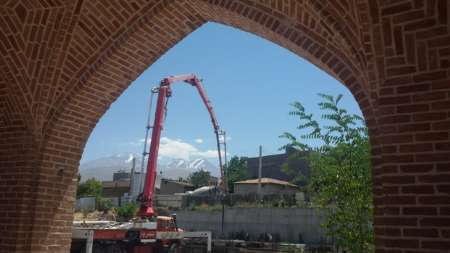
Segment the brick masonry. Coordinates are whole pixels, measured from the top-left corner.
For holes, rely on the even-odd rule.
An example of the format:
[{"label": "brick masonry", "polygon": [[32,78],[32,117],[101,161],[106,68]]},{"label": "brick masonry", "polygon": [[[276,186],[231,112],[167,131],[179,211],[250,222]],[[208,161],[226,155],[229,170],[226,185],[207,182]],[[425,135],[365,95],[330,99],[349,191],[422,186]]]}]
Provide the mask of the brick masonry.
[{"label": "brick masonry", "polygon": [[2,0],[0,6],[0,252],[68,252],[69,247],[77,168],[86,140],[99,119],[130,83],[172,46],[204,23],[210,21],[226,24],[258,35],[282,46],[306,59],[340,81],[351,90],[362,110],[369,126],[372,146],[374,185],[376,252],[447,252],[450,247],[450,33],[450,2],[445,0],[296,0],[219,0],[155,0],[113,1],[91,0]]}]

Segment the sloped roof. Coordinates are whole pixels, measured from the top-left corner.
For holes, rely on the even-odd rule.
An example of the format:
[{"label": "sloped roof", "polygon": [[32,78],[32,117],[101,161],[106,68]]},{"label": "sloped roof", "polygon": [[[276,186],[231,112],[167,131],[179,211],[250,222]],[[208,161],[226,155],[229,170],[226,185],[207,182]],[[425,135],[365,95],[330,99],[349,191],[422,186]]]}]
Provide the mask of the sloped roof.
[{"label": "sloped roof", "polygon": [[[271,178],[261,178],[261,184],[272,184],[288,186],[298,188],[297,186],[286,181],[279,180]],[[260,179],[250,179],[248,180],[240,181],[233,183],[236,184],[258,184],[259,180]]]}]

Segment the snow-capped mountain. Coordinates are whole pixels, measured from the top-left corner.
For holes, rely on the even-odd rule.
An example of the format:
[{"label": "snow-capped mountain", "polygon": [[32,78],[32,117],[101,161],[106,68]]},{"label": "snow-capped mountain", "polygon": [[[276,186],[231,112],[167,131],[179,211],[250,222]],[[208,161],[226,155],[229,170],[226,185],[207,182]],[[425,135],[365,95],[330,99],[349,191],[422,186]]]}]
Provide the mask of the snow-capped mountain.
[{"label": "snow-capped mountain", "polygon": [[[85,162],[80,165],[79,171],[83,181],[92,178],[103,181],[112,180],[113,173],[120,170],[131,171],[133,157],[136,157],[136,171],[140,171],[141,167],[142,156],[138,154],[128,153],[122,153]],[[190,173],[201,169],[209,171],[212,176],[218,176],[220,173],[218,167],[211,162],[205,159],[199,158],[191,160],[177,159],[166,158],[158,159],[158,174],[162,173],[162,177],[166,178],[177,179],[181,177],[186,178]]]},{"label": "snow-capped mountain", "polygon": [[82,163],[79,168],[79,172],[81,176],[82,181],[92,178],[102,181],[112,180],[113,173],[120,170],[131,171],[133,157],[136,157],[136,167],[140,172],[141,162],[141,156],[131,153],[123,153],[105,157],[104,157]]},{"label": "snow-capped mountain", "polygon": [[80,165],[80,171],[92,168],[103,167],[108,167],[112,166],[123,167],[123,169],[127,168],[131,168],[133,158],[136,157],[136,166],[141,160],[141,155],[130,153],[123,153],[119,154],[115,154],[111,156],[99,158],[97,159],[84,162]]},{"label": "snow-capped mountain", "polygon": [[190,173],[196,171],[201,170],[205,170],[210,172],[212,176],[216,176],[217,177],[220,173],[218,166],[213,165],[211,162],[205,159],[198,158],[190,161],[182,159],[173,159],[166,163],[160,163],[158,170],[162,172],[162,177],[167,178],[177,179],[180,177],[187,178]]},{"label": "snow-capped mountain", "polygon": [[216,172],[217,166],[213,165],[212,163],[205,159],[197,158],[199,159],[190,160],[190,161],[182,159],[173,159],[167,163],[163,165],[165,169],[186,169],[190,171],[196,171],[201,169],[209,171],[213,174],[217,174],[219,172]]}]

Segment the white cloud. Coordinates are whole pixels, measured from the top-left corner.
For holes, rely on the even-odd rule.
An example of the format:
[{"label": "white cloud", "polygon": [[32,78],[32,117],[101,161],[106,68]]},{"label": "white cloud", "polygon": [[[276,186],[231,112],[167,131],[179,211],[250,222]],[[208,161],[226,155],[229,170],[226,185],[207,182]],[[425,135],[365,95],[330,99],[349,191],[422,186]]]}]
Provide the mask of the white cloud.
[{"label": "white cloud", "polygon": [[[206,150],[204,151],[200,150],[192,144],[185,142],[180,139],[173,139],[166,137],[161,137],[160,141],[159,152],[159,157],[181,159],[190,160],[194,158],[217,158],[217,150]],[[130,142],[130,143],[143,145],[144,139],[140,139],[135,142]],[[196,139],[195,142],[198,143],[203,143],[203,139]]]},{"label": "white cloud", "polygon": [[180,140],[176,140],[165,137],[161,137],[160,144],[159,155],[174,158],[179,158],[189,160],[192,155],[198,152],[198,149],[189,143],[183,142]]},{"label": "white cloud", "polygon": [[129,156],[127,160],[124,162],[128,163],[132,162],[132,161],[135,157],[135,155],[133,154],[129,154]]},{"label": "white cloud", "polygon": [[216,158],[218,157],[218,153],[217,150],[208,150],[201,152],[200,150],[197,154],[197,155],[202,157],[209,158]]}]

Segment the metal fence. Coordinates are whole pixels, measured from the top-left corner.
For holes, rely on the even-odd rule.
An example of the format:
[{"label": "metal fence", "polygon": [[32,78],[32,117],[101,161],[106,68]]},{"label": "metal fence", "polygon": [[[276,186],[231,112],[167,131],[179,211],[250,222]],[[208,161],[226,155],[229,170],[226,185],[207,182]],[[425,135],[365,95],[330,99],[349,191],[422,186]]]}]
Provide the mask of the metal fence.
[{"label": "metal fence", "polygon": [[240,194],[231,194],[224,196],[216,195],[202,196],[184,195],[185,200],[184,201],[185,207],[189,207],[202,205],[211,205],[223,204],[227,206],[248,205],[257,204],[269,207],[293,207],[304,206],[308,202],[302,192],[297,194],[287,194],[279,195],[281,194],[266,195],[262,196],[260,200],[256,194],[248,194],[244,195]]}]

